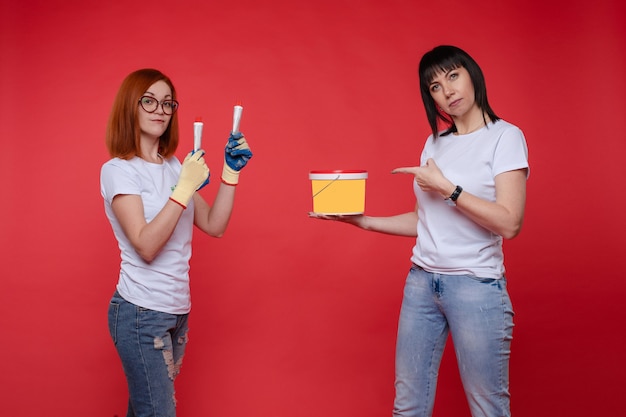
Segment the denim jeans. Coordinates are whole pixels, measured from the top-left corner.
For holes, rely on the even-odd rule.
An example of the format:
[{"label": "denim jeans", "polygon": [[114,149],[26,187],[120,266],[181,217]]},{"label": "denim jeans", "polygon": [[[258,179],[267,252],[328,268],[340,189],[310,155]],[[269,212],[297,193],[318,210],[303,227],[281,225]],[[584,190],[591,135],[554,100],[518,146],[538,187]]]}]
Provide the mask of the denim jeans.
[{"label": "denim jeans", "polygon": [[500,279],[486,279],[463,275],[445,275],[427,272],[414,264],[407,277],[399,320],[396,353],[396,393],[393,415],[405,417],[424,417],[432,415],[439,368],[448,334],[452,336],[461,378],[471,413],[473,417],[497,417],[510,416],[509,372],[510,347],[513,328],[513,312],[504,277]]},{"label": "denim jeans", "polygon": [[126,301],[116,292],[111,299],[108,312],[108,320],[110,333],[121,360],[128,384],[129,398],[127,417],[172,417],[176,416],[174,381],[180,370],[187,341],[188,324],[188,315],[177,315],[160,312],[140,307]]}]

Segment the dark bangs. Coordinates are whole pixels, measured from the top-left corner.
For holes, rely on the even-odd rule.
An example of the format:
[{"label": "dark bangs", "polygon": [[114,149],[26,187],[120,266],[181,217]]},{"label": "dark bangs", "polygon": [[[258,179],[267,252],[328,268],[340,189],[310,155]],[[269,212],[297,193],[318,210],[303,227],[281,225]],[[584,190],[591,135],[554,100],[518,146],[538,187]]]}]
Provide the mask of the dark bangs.
[{"label": "dark bangs", "polygon": [[458,48],[450,46],[440,46],[425,54],[420,62],[419,69],[420,85],[428,91],[430,84],[437,74],[442,73],[440,72],[446,73],[452,70],[462,67],[468,68],[467,60]]}]

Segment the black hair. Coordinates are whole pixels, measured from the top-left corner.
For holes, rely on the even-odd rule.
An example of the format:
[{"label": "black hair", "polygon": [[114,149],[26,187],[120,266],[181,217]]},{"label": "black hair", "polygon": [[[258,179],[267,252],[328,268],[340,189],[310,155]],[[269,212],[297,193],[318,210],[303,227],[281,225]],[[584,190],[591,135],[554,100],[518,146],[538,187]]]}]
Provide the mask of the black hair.
[{"label": "black hair", "polygon": [[439,45],[423,55],[419,64],[419,70],[420,90],[428,121],[435,139],[439,136],[438,119],[449,127],[441,136],[456,132],[456,127],[451,117],[439,109],[430,93],[430,85],[435,76],[441,72],[447,72],[460,67],[465,68],[469,73],[475,92],[475,100],[478,106],[483,112],[483,119],[487,115],[493,123],[500,119],[491,108],[488,102],[485,79],[481,69],[474,59],[467,53],[458,47],[447,45]]}]

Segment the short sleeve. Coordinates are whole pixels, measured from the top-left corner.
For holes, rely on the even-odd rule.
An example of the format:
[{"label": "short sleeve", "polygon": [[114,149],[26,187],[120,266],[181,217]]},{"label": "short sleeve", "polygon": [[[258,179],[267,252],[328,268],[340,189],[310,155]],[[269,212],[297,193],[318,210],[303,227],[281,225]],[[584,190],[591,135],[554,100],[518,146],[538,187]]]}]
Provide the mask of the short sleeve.
[{"label": "short sleeve", "polygon": [[101,193],[103,198],[110,204],[115,196],[121,194],[128,194],[141,195],[141,181],[136,171],[131,168],[130,164],[126,161],[117,158],[107,162],[102,166],[100,179],[101,185]]},{"label": "short sleeve", "polygon": [[493,173],[494,177],[500,173],[527,168],[527,178],[530,173],[528,158],[528,147],[523,132],[515,126],[511,126],[502,133],[495,150],[493,166]]}]

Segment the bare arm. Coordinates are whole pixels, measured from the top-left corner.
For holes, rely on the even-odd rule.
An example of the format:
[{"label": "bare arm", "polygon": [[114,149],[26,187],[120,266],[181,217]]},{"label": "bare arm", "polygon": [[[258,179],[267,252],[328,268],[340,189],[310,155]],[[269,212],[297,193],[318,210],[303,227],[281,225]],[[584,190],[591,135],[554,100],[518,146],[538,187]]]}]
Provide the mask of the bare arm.
[{"label": "bare arm", "polygon": [[[170,238],[183,212],[183,207],[169,200],[158,215],[149,223],[145,221],[143,204],[140,195],[118,195],[113,199],[112,208],[124,232],[137,252],[145,262],[151,262],[157,255]],[[199,193],[194,193],[194,224],[206,233],[215,237],[221,237],[225,231],[231,216],[234,201],[235,187],[221,184],[217,194],[213,207],[209,206]]]},{"label": "bare arm", "polygon": [[[506,239],[511,239],[517,236],[521,230],[524,216],[526,193],[526,169],[507,171],[495,177],[496,195],[496,202],[489,202],[463,191],[457,200],[457,208],[476,223]],[[451,186],[454,191],[455,186]]]},{"label": "bare arm", "polygon": [[213,237],[221,237],[225,232],[231,216],[234,204],[235,191],[236,187],[234,186],[221,183],[216,196],[212,208],[199,193],[195,193],[194,197],[194,224],[204,232]]},{"label": "bare arm", "polygon": [[125,234],[137,252],[143,260],[149,263],[154,259],[169,239],[173,232],[183,211],[182,207],[173,201],[169,200],[163,208],[151,222],[146,222],[144,215],[144,208],[140,195],[121,194],[114,197],[111,205],[114,213],[120,224]]},{"label": "bare arm", "polygon": [[[523,221],[526,196],[526,183],[527,169],[520,169],[501,173],[495,177],[496,198],[495,202],[486,201],[464,190],[456,201],[457,208],[473,221],[483,227],[507,239],[511,239],[518,235],[521,229]],[[423,191],[438,193],[443,198],[449,197],[457,186],[443,176],[433,159],[429,159],[425,165],[420,167],[413,167],[397,168],[391,172],[413,174],[418,185]]]},{"label": "bare arm", "polygon": [[253,155],[247,142],[242,133],[230,135],[225,150],[224,163],[221,178],[221,182],[212,206],[210,206],[199,193],[194,193],[194,222],[195,226],[212,237],[222,237],[226,230],[233,210],[236,187],[239,181],[240,172],[247,164],[250,159]]},{"label": "bare arm", "polygon": [[376,217],[361,215],[353,216],[327,215],[312,213],[308,214],[311,217],[327,220],[333,220],[354,225],[364,230],[393,235],[413,237],[417,237],[417,204],[414,211],[392,216],[382,217]]}]

